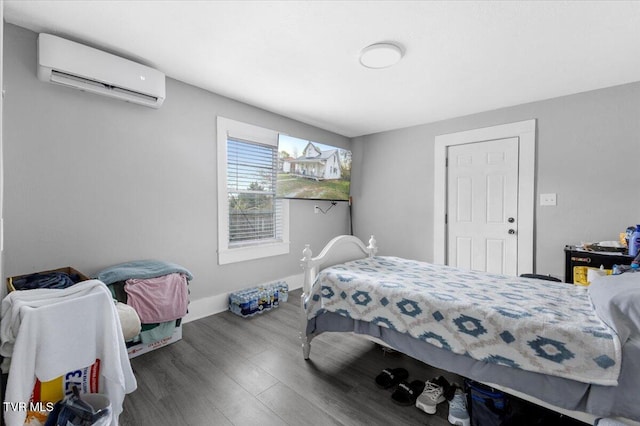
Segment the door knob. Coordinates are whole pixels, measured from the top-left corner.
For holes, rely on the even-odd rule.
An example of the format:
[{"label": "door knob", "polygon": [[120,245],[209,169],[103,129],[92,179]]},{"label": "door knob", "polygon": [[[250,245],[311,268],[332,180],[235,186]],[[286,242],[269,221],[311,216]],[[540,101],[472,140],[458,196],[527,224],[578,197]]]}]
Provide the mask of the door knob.
[{"label": "door knob", "polygon": [[512,217],[509,217],[508,220],[509,223],[514,223],[515,221],[516,220]]},{"label": "door knob", "polygon": [[516,233],[517,232],[513,229],[509,229],[508,232],[508,233],[512,235]]}]

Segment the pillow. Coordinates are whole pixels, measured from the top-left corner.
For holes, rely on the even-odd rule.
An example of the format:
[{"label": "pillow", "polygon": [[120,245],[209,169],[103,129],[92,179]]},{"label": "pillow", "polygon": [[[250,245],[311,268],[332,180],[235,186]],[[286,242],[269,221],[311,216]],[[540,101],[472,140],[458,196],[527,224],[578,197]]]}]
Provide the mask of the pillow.
[{"label": "pillow", "polygon": [[598,316],[617,333],[623,344],[630,336],[640,337],[640,272],[628,272],[623,274],[600,277],[594,280],[588,288],[589,294]]}]

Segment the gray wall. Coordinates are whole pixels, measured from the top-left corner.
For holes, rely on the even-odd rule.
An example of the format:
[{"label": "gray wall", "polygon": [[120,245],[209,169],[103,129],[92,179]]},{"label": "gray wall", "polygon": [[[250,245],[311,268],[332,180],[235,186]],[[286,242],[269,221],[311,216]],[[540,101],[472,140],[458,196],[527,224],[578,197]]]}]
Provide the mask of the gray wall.
[{"label": "gray wall", "polygon": [[[5,276],[70,265],[90,275],[117,262],[142,258],[162,258],[185,265],[196,277],[191,286],[193,300],[301,272],[297,263],[304,243],[309,242],[316,252],[334,235],[349,232],[347,204],[340,203],[326,215],[313,215],[313,201],[291,201],[291,255],[220,267],[216,260],[217,233],[215,116],[220,115],[349,149],[349,139],[168,79],[166,101],[159,111],[43,83],[36,79],[36,33],[11,25],[5,25],[4,78],[6,91],[4,116],[5,216]],[[354,232],[363,239],[375,233],[382,253],[428,260],[433,259],[433,143],[436,135],[536,118],[538,123],[536,201],[539,193],[557,192],[557,207],[536,207],[536,271],[563,276],[563,248],[565,244],[615,239],[629,225],[640,222],[639,176],[636,158],[640,147],[640,83],[621,86],[357,138],[352,142],[353,159]]]},{"label": "gray wall", "polygon": [[318,252],[331,237],[349,230],[347,203],[340,203],[326,215],[314,215],[313,204],[328,205],[311,201],[291,201],[291,254],[224,266],[217,266],[216,115],[223,116],[324,143],[350,148],[349,139],[222,97],[172,79],[167,79],[167,98],[162,107],[156,110],[41,82],[36,77],[36,33],[8,24],[5,28],[5,108],[4,112],[5,172],[5,277],[70,265],[89,275],[116,263],[137,259],[158,258],[181,264],[191,270],[195,277],[190,286],[192,300],[220,294],[270,280],[300,273],[299,261],[304,243],[309,243]]},{"label": "gray wall", "polygon": [[[3,201],[3,179],[4,174],[3,169],[2,150],[3,120],[3,98],[0,94],[0,218],[2,217],[3,207],[2,209]],[[3,56],[4,34],[4,0],[0,0],[0,90],[4,87],[3,82]],[[3,244],[0,244],[0,277],[3,276],[4,265]],[[4,238],[2,226],[0,226],[0,242]],[[0,289],[0,296],[4,296],[4,291]],[[0,288],[4,288],[4,285],[0,284]]]},{"label": "gray wall", "polygon": [[[640,82],[621,86],[512,107],[434,123],[356,138],[353,145],[355,174],[352,187],[355,234],[362,238],[375,233],[382,254],[389,254],[431,261],[433,257],[433,163],[434,137],[438,135],[537,118],[535,257],[536,271],[564,278],[564,245],[577,243],[618,239],[618,234],[628,226],[640,222]],[[539,193],[557,193],[557,207],[539,206]]]}]

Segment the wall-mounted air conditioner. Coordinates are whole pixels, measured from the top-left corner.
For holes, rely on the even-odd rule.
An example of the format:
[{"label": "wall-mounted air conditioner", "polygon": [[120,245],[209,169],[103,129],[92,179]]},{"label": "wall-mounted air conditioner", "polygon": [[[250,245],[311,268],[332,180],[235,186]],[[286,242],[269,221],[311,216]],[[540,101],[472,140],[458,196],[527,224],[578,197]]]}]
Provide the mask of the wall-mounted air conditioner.
[{"label": "wall-mounted air conditioner", "polygon": [[126,101],[151,107],[158,108],[163,102],[165,98],[165,77],[164,73],[149,67],[114,55],[100,50],[48,34],[38,34],[38,78],[43,81],[74,88],[89,92],[117,98]]}]

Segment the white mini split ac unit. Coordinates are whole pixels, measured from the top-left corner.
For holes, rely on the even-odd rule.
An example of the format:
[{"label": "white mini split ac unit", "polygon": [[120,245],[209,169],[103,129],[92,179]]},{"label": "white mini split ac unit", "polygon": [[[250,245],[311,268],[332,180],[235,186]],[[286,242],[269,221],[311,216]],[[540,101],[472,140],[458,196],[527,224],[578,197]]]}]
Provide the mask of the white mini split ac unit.
[{"label": "white mini split ac unit", "polygon": [[89,92],[117,98],[122,100],[155,108],[160,107],[165,99],[165,77],[164,73],[146,66],[114,55],[109,53],[52,35],[40,33],[38,37],[38,78],[43,81],[74,88]]}]

